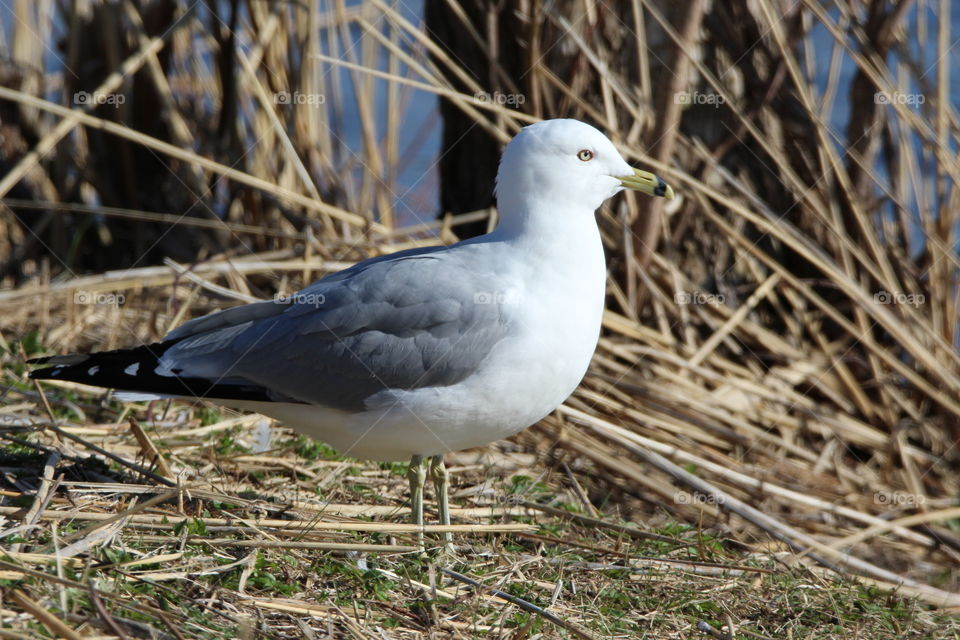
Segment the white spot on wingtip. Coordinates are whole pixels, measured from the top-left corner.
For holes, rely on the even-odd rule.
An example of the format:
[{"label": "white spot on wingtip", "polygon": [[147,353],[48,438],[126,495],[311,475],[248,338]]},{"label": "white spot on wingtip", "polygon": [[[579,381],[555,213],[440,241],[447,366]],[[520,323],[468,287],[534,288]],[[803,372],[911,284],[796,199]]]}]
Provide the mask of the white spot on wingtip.
[{"label": "white spot on wingtip", "polygon": [[138,374],[140,363],[134,363],[125,368],[124,371],[125,374],[134,376]]},{"label": "white spot on wingtip", "polygon": [[100,366],[94,366],[89,369],[88,369],[87,373],[89,376],[93,376],[97,374],[99,370]]},{"label": "white spot on wingtip", "polygon": [[60,374],[61,372],[61,368],[57,367],[53,369],[50,374],[52,376],[56,376]]}]

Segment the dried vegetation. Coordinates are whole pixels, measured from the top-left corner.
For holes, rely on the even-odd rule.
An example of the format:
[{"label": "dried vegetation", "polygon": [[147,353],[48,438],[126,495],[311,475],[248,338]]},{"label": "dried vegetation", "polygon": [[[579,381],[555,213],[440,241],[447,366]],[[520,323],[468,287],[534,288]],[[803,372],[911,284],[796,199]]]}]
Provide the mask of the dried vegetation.
[{"label": "dried vegetation", "polygon": [[[951,97],[951,2],[657,1],[523,3],[497,13],[485,3],[442,3],[461,40],[437,42],[403,3],[133,2],[57,4],[22,0],[3,10],[0,72],[0,332],[3,381],[0,531],[3,637],[385,637],[765,637],[957,637],[956,622],[926,608],[960,609],[960,510],[957,506],[960,425],[958,119]],[[434,171],[421,157],[436,118],[423,112],[425,92],[442,97],[444,118],[495,147],[535,118],[567,116],[590,120],[611,134],[632,162],[656,169],[682,196],[678,205],[619,198],[598,214],[611,263],[604,331],[591,371],[573,397],[555,414],[509,442],[451,456],[461,563],[445,570],[413,553],[401,468],[347,460],[278,428],[271,440],[260,418],[218,413],[199,404],[124,405],[89,387],[27,384],[23,354],[121,347],[157,339],[177,323],[218,308],[284,293],[367,256],[440,241],[492,224],[492,209],[431,214]],[[446,139],[443,190],[459,189],[456,158],[489,163],[492,159]]]}]

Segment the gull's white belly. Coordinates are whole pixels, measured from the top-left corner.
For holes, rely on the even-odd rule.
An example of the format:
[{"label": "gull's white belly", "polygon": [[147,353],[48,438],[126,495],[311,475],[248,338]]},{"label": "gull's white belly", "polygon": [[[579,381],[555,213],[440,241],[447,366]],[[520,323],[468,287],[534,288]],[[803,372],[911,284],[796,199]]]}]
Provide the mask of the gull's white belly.
[{"label": "gull's white belly", "polygon": [[374,396],[375,406],[368,411],[353,413],[310,405],[287,403],[231,402],[236,408],[253,410],[275,418],[293,429],[329,444],[345,455],[372,460],[405,460],[415,454],[430,456],[479,446],[510,436],[535,423],[559,406],[578,385],[589,363],[599,330],[599,318],[586,341],[581,334],[575,348],[555,340],[532,341],[528,338],[508,338],[500,343],[478,372],[456,385],[409,390],[388,390]]}]

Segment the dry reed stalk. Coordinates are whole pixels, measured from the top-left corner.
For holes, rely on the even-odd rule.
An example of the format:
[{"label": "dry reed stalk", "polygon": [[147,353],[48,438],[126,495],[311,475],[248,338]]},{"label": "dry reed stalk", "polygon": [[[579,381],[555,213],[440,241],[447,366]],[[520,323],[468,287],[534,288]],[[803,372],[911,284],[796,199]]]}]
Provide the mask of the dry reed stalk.
[{"label": "dry reed stalk", "polygon": [[[404,533],[414,533],[420,531],[427,533],[455,532],[460,533],[494,533],[527,532],[537,529],[534,525],[516,523],[486,524],[418,525],[394,523],[350,522],[322,522],[314,520],[251,519],[259,527],[304,533],[315,531],[342,531]],[[167,492],[141,504],[135,509],[121,514],[98,513],[94,512],[47,510],[40,513],[38,517],[42,520],[53,520],[90,521],[99,523],[87,532],[121,519],[133,524],[148,524],[173,530],[182,521],[197,521],[209,526],[226,526],[242,521],[237,519],[201,517],[190,518],[182,515],[154,515],[137,513],[170,499],[174,493]],[[14,514],[21,510],[15,507],[0,507],[0,514]],[[635,532],[639,537],[645,537],[644,532]],[[73,535],[71,539],[82,537],[79,533]],[[183,488],[183,492],[194,493],[188,488]],[[456,514],[457,509],[451,509],[451,514]],[[399,511],[393,508],[392,514]]]},{"label": "dry reed stalk", "polygon": [[61,637],[71,640],[82,640],[83,637],[73,629],[68,626],[61,620],[41,606],[40,604],[28,597],[25,593],[18,589],[14,589],[9,593],[9,598],[16,604],[29,613],[52,634],[57,637]]}]

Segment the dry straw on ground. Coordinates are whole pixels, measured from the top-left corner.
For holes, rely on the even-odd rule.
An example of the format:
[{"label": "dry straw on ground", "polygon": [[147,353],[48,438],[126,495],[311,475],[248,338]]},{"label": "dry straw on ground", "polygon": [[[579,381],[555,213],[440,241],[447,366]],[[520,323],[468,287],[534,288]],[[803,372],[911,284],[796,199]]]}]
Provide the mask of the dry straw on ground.
[{"label": "dry straw on ground", "polygon": [[[0,614],[20,629],[72,637],[94,632],[133,638],[167,625],[183,638],[230,630],[244,637],[323,637],[325,623],[348,637],[372,637],[374,625],[393,619],[393,637],[552,634],[634,637],[641,630],[687,633],[704,619],[750,638],[817,631],[803,612],[833,610],[841,631],[882,634],[839,613],[860,592],[834,590],[836,575],[956,611],[960,609],[958,480],[960,407],[957,112],[950,99],[950,0],[861,4],[751,0],[521,3],[497,14],[484,3],[439,2],[428,30],[404,5],[372,0],[357,5],[166,2],[76,3],[72,14],[53,4],[14,2],[2,36],[11,55],[0,62],[0,325],[5,390],[0,420],[7,443],[0,523],[15,542],[0,564],[6,599]],[[157,339],[178,322],[225,306],[284,293],[369,255],[454,239],[464,230],[488,227],[492,210],[455,212],[434,223],[430,204],[405,170],[432,123],[417,132],[418,91],[439,95],[447,122],[494,148],[536,118],[567,116],[590,120],[610,134],[632,162],[656,169],[683,196],[676,208],[624,197],[598,214],[610,260],[605,328],[590,373],[566,406],[515,441],[456,456],[458,541],[473,546],[459,577],[394,567],[413,542],[403,523],[402,477],[374,465],[319,458],[309,445],[277,435],[268,451],[254,456],[260,421],[178,404],[145,407],[105,402],[101,391],[64,384],[38,389],[26,383],[18,340],[32,353],[117,348]],[[475,148],[451,145],[443,150],[444,190],[464,189],[459,166],[493,161]],[[608,587],[615,578],[649,595],[616,614]],[[807,583],[830,594],[830,602],[777,600]],[[674,606],[669,598],[700,591],[717,610]],[[548,603],[524,619],[503,595]],[[127,602],[104,584],[120,580],[144,601]],[[358,552],[383,559],[358,574]],[[338,588],[361,594],[351,607],[335,598]],[[777,560],[746,566],[745,550]],[[437,42],[444,23],[462,35]],[[359,124],[348,145],[346,120]]]}]

